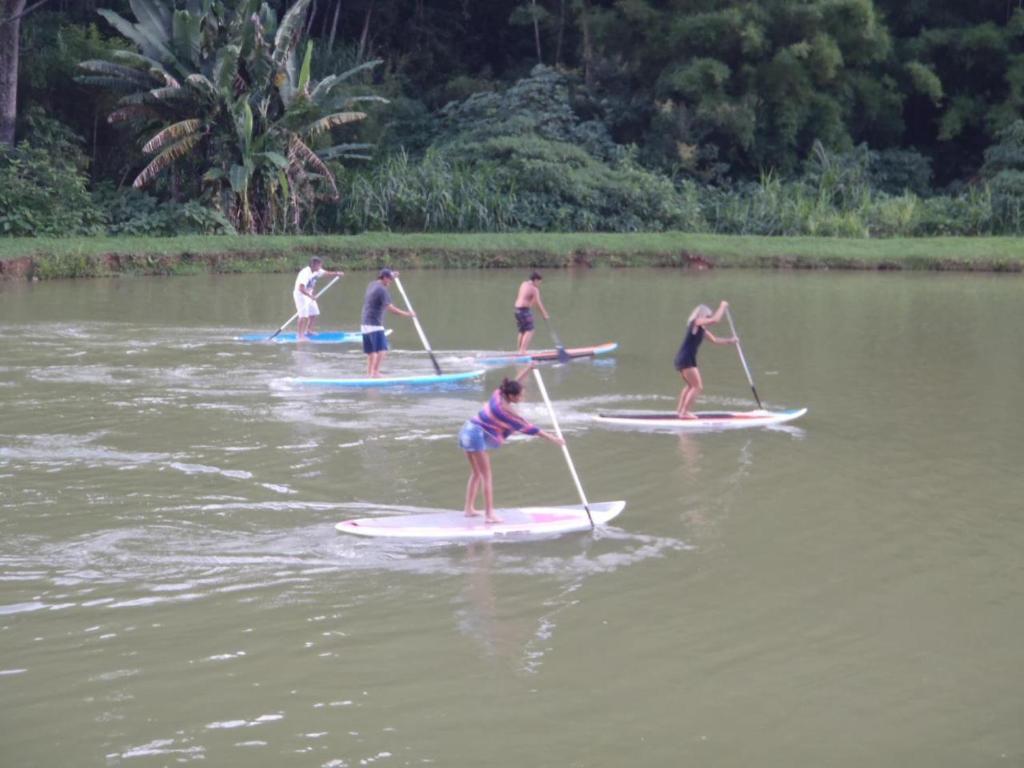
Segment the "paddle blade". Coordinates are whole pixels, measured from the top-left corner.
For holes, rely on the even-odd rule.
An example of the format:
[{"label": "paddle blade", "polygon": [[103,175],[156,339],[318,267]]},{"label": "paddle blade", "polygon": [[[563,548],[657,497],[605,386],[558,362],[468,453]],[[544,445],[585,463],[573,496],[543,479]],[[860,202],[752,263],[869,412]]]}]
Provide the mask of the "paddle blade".
[{"label": "paddle blade", "polygon": [[559,362],[563,363],[567,363],[571,361],[571,358],[564,346],[558,346],[556,349]]},{"label": "paddle blade", "polygon": [[439,376],[443,375],[442,370],[435,356],[432,351],[429,354],[435,373]]}]

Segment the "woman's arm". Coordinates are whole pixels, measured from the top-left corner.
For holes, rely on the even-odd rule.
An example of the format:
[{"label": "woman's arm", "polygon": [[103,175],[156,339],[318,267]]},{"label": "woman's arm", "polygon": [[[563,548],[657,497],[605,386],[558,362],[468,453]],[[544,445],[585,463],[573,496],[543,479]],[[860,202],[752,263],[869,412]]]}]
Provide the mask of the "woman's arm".
[{"label": "woman's arm", "polygon": [[729,305],[727,301],[722,300],[713,314],[707,317],[698,319],[694,321],[694,324],[699,327],[705,327],[719,322],[725,314],[725,312]]},{"label": "woman's arm", "polygon": [[540,430],[537,434],[541,437],[557,445],[561,446],[565,445],[565,440],[552,433],[548,432],[544,430]]},{"label": "woman's arm", "polygon": [[719,344],[734,344],[738,341],[735,336],[727,338],[720,338],[713,335],[709,330],[705,329],[705,335],[712,343]]}]

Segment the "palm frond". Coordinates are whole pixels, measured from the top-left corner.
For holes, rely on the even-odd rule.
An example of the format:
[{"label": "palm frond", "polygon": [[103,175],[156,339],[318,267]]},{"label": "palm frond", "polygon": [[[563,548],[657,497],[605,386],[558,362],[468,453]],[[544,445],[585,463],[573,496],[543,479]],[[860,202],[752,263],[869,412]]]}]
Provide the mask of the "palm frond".
[{"label": "palm frond", "polygon": [[343,73],[329,76],[320,81],[314,88],[310,96],[314,101],[330,92],[334,87],[348,80],[353,76],[363,71],[366,71],[380,65],[383,60],[377,59],[366,62],[348,70]]},{"label": "palm frond", "polygon": [[274,59],[279,68],[286,64],[287,57],[291,54],[301,35],[304,22],[305,13],[311,0],[299,0],[285,15],[277,29],[274,41]]},{"label": "palm frond", "polygon": [[335,198],[338,198],[338,191],[334,175],[323,161],[298,137],[292,135],[289,147],[289,156],[293,159],[293,163],[301,166],[308,165],[328,180],[332,188]]},{"label": "palm frond", "polygon": [[186,84],[190,86],[196,91],[210,101],[214,101],[219,97],[219,93],[214,83],[202,74],[192,73],[186,79]]},{"label": "palm frond", "polygon": [[172,40],[177,54],[184,57],[196,67],[201,63],[202,33],[202,16],[193,14],[187,11],[177,10],[173,14],[172,31]]},{"label": "palm frond", "polygon": [[306,136],[311,138],[321,134],[335,127],[363,120],[367,117],[366,113],[360,112],[338,112],[316,120],[305,127],[303,132]]},{"label": "palm frond", "polygon": [[324,160],[328,160],[340,157],[349,157],[368,158],[368,155],[355,155],[350,153],[357,151],[370,149],[374,145],[366,143],[349,143],[335,145],[331,147],[317,151],[317,155]]},{"label": "palm frond", "polygon": [[149,163],[146,167],[136,178],[133,183],[133,187],[141,188],[147,184],[174,162],[189,153],[203,138],[202,134],[193,134],[168,147]]},{"label": "palm frond", "polygon": [[197,132],[201,125],[201,121],[195,117],[176,123],[161,130],[142,147],[143,151],[149,154],[159,151],[172,141],[178,141]]},{"label": "palm frond", "polygon": [[165,35],[169,35],[171,28],[171,11],[159,0],[130,0],[130,6],[134,14],[141,24],[146,24],[163,31]]},{"label": "palm frond", "polygon": [[146,105],[142,104],[126,104],[119,107],[109,114],[107,119],[109,123],[113,124],[123,122],[138,120],[148,120],[157,117],[157,113],[153,109]]},{"label": "palm frond", "polygon": [[148,72],[131,67],[102,60],[93,59],[80,62],[77,67],[92,75],[113,78],[121,78],[134,87],[143,88],[150,88],[163,82],[163,78],[157,79]]},{"label": "palm frond", "polygon": [[142,51],[145,56],[156,59],[164,63],[171,63],[178,67],[178,62],[166,44],[167,38],[161,36],[158,30],[148,28],[140,24],[132,24],[115,12],[105,9],[101,9],[97,12],[104,17],[118,32],[136,44]]}]

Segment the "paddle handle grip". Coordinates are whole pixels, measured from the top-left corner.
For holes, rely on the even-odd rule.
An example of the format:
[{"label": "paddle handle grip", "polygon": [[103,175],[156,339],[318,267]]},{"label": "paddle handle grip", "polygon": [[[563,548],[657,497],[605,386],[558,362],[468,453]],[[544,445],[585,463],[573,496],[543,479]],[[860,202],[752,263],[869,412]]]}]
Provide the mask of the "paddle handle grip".
[{"label": "paddle handle grip", "polygon": [[759,407],[763,408],[762,404],[758,395],[753,381],[752,376],[740,343],[731,314],[728,307],[726,307],[726,316],[728,320],[733,337],[736,339],[736,346],[740,361]]},{"label": "paddle handle grip", "polygon": [[407,307],[409,312],[413,313],[412,318],[414,326],[425,349],[430,357],[434,368],[437,375],[442,375],[441,369],[435,357],[425,334],[406,293],[399,278],[395,275],[394,280],[400,292]]},{"label": "paddle handle grip", "polygon": [[589,508],[589,504],[577,472],[566,444],[555,413],[539,370],[534,368],[533,373],[540,392],[549,412],[556,436],[563,440],[562,450],[578,493],[592,527],[594,527],[593,519]]},{"label": "paddle handle grip", "polygon": [[[292,323],[298,316],[298,312],[296,312],[281,326],[280,326],[269,339],[273,339]],[[318,299],[336,282],[340,279],[340,276],[336,276],[323,288],[315,295],[314,300]]]}]

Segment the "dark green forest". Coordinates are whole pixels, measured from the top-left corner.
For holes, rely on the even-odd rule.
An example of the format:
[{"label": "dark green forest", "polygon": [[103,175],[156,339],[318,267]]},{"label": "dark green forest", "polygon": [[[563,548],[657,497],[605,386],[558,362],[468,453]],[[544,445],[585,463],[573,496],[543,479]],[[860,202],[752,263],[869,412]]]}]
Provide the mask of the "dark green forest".
[{"label": "dark green forest", "polygon": [[15,236],[113,234],[563,231],[680,231],[773,235],[882,236],[1020,234],[1024,225],[1024,0],[360,0],[0,0],[0,233]]}]

